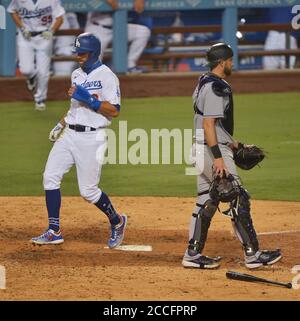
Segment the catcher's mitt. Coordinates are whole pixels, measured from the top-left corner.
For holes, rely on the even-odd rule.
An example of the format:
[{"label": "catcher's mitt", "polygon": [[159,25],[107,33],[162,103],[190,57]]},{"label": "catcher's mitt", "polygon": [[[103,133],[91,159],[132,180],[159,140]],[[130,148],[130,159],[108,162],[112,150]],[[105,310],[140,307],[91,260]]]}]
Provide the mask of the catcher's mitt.
[{"label": "catcher's mitt", "polygon": [[263,160],[265,156],[265,154],[262,149],[254,145],[248,145],[240,143],[239,143],[237,148],[233,148],[233,158],[235,162],[236,165],[242,169],[246,170],[250,170],[251,169]]},{"label": "catcher's mitt", "polygon": [[220,176],[215,176],[210,186],[209,193],[212,200],[216,202],[231,202],[237,198],[237,197],[240,193],[240,189],[238,183],[233,176],[234,175],[228,174],[228,176],[223,175],[222,179]]}]

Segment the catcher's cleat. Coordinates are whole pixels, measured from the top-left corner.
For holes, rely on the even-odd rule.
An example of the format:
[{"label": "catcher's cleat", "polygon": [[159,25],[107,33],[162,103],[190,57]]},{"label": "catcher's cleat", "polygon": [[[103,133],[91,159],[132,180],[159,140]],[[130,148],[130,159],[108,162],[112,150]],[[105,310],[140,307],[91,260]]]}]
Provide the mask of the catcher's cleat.
[{"label": "catcher's cleat", "polygon": [[44,111],[46,109],[46,105],[44,101],[39,101],[35,102],[35,110],[40,111]]},{"label": "catcher's cleat", "polygon": [[35,237],[31,239],[31,243],[38,245],[59,244],[60,244],[64,242],[64,239],[62,237],[61,232],[55,233],[52,229],[48,229],[41,235],[37,237]]},{"label": "catcher's cleat", "polygon": [[121,215],[122,221],[123,222],[118,225],[112,225],[111,228],[111,236],[108,242],[108,247],[110,248],[114,248],[118,246],[122,243],[124,236],[127,223],[127,216],[123,214]]},{"label": "catcher's cleat", "polygon": [[220,263],[221,257],[211,258],[210,257],[198,254],[197,255],[192,257],[190,256],[185,255],[182,261],[182,263],[183,267],[188,268],[208,269],[215,269],[219,267],[220,265]]},{"label": "catcher's cleat", "polygon": [[271,265],[279,261],[282,257],[280,250],[281,249],[276,249],[278,250],[268,251],[266,250],[262,251],[258,251],[255,255],[251,256],[246,256],[245,259],[245,266],[249,269],[253,269],[258,268],[262,266],[266,266]]},{"label": "catcher's cleat", "polygon": [[31,78],[27,78],[26,82],[27,88],[30,92],[34,92],[36,90],[37,82],[37,75],[35,75]]}]

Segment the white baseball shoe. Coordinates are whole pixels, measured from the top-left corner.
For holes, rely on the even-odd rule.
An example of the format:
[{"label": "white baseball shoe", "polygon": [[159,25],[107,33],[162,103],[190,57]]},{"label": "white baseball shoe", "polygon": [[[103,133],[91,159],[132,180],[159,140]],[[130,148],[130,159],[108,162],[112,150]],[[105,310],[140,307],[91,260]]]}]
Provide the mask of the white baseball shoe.
[{"label": "white baseball shoe", "polygon": [[41,111],[45,111],[46,109],[46,105],[44,101],[39,101],[35,102],[35,110]]}]

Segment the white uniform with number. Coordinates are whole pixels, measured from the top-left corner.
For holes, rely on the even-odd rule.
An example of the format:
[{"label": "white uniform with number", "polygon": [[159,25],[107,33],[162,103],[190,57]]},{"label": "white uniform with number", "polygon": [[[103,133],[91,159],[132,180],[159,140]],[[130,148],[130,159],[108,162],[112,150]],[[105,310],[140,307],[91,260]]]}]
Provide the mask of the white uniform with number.
[{"label": "white uniform with number", "polygon": [[[113,37],[113,17],[109,14],[105,14],[98,12],[94,12],[88,15],[85,31],[92,33],[100,39],[101,43],[101,58],[102,60],[105,51],[109,45],[112,41]],[[128,68],[132,68],[136,66],[137,62],[144,50],[147,45],[151,32],[149,28],[143,25],[137,24],[129,23],[127,24],[128,30],[128,42],[130,43],[128,51]]]},{"label": "white uniform with number", "polygon": [[[53,41],[44,39],[41,34],[32,37],[28,40],[24,38],[21,32],[19,32],[17,38],[17,45],[19,64],[22,74],[30,78],[37,74],[38,79],[37,91],[35,95],[35,101],[41,101],[46,100],[48,87],[49,73],[52,51],[52,45]],[[32,32],[40,32],[48,30],[52,25],[57,17],[64,15],[65,11],[61,4],[60,0],[12,0],[8,7],[7,11],[10,13],[17,12],[19,15],[26,29]]]},{"label": "white uniform with number", "polygon": [[[75,164],[77,172],[78,183],[81,196],[91,203],[96,203],[99,199],[101,195],[101,191],[98,186],[100,179],[102,162],[107,145],[106,142],[105,128],[111,124],[112,120],[90,109],[75,99],[71,99],[71,106],[65,118],[66,123],[70,125],[82,125],[97,128],[96,131],[77,132],[67,127],[61,136],[55,143],[49,155],[44,174],[44,190],[54,190],[60,188],[60,184],[63,176]],[[105,65],[102,65],[87,75],[82,69],[76,69],[72,74],[72,84],[80,85],[84,87],[93,95],[101,101],[107,101],[114,105],[120,105],[120,94],[119,81],[115,74]]]}]

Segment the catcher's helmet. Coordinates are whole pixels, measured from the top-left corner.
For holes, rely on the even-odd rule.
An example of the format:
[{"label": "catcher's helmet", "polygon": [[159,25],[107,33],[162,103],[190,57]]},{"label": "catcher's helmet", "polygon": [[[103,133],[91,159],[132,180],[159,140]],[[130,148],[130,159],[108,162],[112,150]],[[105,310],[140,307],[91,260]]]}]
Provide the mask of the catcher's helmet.
[{"label": "catcher's helmet", "polygon": [[226,60],[230,58],[234,55],[233,51],[230,46],[225,43],[218,43],[210,47],[206,54],[208,63],[210,66],[214,65],[218,63],[222,60]]},{"label": "catcher's helmet", "polygon": [[96,36],[91,33],[82,33],[75,39],[75,43],[74,47],[73,52],[78,54],[91,53],[98,57],[100,55],[101,49],[101,45],[100,41]]}]

